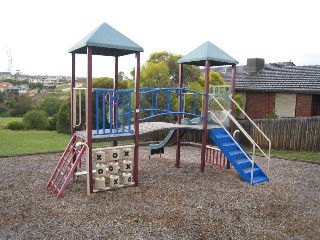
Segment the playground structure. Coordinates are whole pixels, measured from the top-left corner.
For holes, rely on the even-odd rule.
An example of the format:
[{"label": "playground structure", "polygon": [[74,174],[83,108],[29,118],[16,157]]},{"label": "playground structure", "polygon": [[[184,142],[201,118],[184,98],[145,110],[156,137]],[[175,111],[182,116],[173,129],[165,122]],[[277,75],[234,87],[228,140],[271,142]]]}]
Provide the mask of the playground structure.
[{"label": "playground structure", "polygon": [[[104,23],[85,37],[69,50],[72,55],[71,111],[72,137],[62,156],[47,185],[48,189],[59,198],[70,181],[74,176],[87,175],[87,194],[128,186],[138,186],[139,182],[138,170],[139,148],[139,135],[162,129],[172,130],[167,142],[151,148],[150,155],[163,152],[163,147],[168,144],[169,140],[176,145],[176,167],[180,167],[180,140],[185,130],[192,128],[202,130],[202,135],[200,171],[204,173],[205,163],[226,168],[230,162],[242,177],[246,181],[252,185],[269,179],[255,162],[254,156],[250,157],[246,152],[235,140],[230,133],[234,131],[234,124],[243,132],[244,130],[232,116],[233,112],[235,89],[235,74],[237,61],[211,43],[207,42],[179,60],[179,86],[175,88],[140,89],[140,53],[144,49],[110,26]],[[92,59],[93,55],[113,56],[115,60],[115,73],[113,89],[92,89]],[[135,90],[118,90],[118,57],[134,53],[136,57],[135,84]],[[205,84],[203,94],[184,88],[183,77],[183,64],[205,66]],[[209,78],[210,66],[219,66],[222,65],[232,65],[233,73],[231,86],[215,87],[209,86]],[[87,81],[86,88],[75,88],[75,58],[76,54],[87,54]],[[85,92],[85,107],[86,111],[85,130],[77,132],[76,127],[81,124],[81,92]],[[177,123],[143,122],[152,118],[171,114],[176,115]],[[97,142],[113,142],[113,147],[92,150],[92,144]],[[209,129],[210,136],[219,148],[207,147],[207,133]],[[117,141],[128,140],[134,140],[134,146],[117,146]],[[219,98],[227,96],[231,111],[225,109]],[[193,100],[189,111],[186,110],[186,96],[190,96]],[[252,138],[248,138],[253,145],[253,155],[257,145]],[[82,159],[85,155],[86,160],[85,169],[82,172]],[[165,106],[160,106],[159,98],[165,99]],[[200,111],[196,101],[202,102]],[[270,160],[270,148],[269,155],[264,155]],[[80,99],[76,100],[77,91]],[[192,117],[194,119],[188,119],[184,116]],[[93,112],[96,116],[93,121]]]}]

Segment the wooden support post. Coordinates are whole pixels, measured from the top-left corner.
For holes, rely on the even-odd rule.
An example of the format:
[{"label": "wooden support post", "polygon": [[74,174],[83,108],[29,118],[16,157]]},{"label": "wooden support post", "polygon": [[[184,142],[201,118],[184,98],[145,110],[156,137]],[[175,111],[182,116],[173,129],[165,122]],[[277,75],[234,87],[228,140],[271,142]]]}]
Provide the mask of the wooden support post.
[{"label": "wooden support post", "polygon": [[[179,168],[180,166],[180,141],[181,135],[180,137],[181,132],[180,129],[177,129],[176,134],[176,143],[177,141],[176,148],[176,168]],[[180,64],[179,67],[179,88],[183,88],[183,64]],[[179,94],[178,103],[178,111],[181,112],[182,112],[183,95],[181,94],[184,92],[180,92],[183,90],[180,90]],[[181,114],[178,114],[177,121],[178,124],[181,124]]]},{"label": "wooden support post", "polygon": [[203,120],[202,133],[202,138],[201,157],[201,162],[200,171],[203,172],[204,172],[205,166],[205,156],[207,140],[207,131],[208,103],[209,95],[208,97],[209,91],[209,80],[210,66],[210,62],[207,60],[206,59],[205,66],[205,86],[204,92],[205,90],[205,95],[203,101],[203,111],[202,115],[204,116]]},{"label": "wooden support post", "polygon": [[134,150],[134,178],[135,186],[138,186],[139,182],[138,171],[138,167],[139,147],[139,117],[140,97],[140,52],[136,52],[136,68],[135,75],[136,73],[135,84],[135,91],[134,110],[134,132],[135,130],[134,137],[134,145],[135,143]]},{"label": "wooden support post", "polygon": [[92,165],[92,47],[87,47],[87,79],[86,100],[86,126],[87,142],[88,148],[86,154],[88,155],[89,163],[88,169],[89,169],[90,190],[90,193],[93,193],[93,186]]},{"label": "wooden support post", "polygon": [[76,106],[74,100],[75,96],[74,96],[76,93],[74,89],[75,87],[75,53],[72,53],[72,69],[71,86],[71,135],[72,137],[75,132],[75,128],[74,124],[76,121],[75,116],[74,112],[75,114]]}]

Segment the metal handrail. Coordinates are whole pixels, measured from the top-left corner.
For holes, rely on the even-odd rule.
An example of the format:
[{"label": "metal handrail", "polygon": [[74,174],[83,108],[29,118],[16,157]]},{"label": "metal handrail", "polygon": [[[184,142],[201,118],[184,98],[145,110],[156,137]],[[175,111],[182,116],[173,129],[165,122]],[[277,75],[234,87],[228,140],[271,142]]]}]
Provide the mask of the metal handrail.
[{"label": "metal handrail", "polygon": [[[256,147],[267,157],[268,161],[268,171],[269,173],[269,168],[270,154],[269,157],[266,155],[260,147],[251,137],[240,124],[230,113],[230,112],[225,109],[215,97],[214,95],[211,95],[215,101],[220,107],[223,111],[232,121],[245,136],[251,143],[253,146],[252,162],[251,160],[252,165],[251,174],[250,185],[252,185],[253,178],[253,174],[255,157],[255,151]],[[209,111],[208,111],[210,114],[214,116],[214,117],[217,121],[220,124],[230,137],[232,137],[230,133],[226,129],[221,122],[215,115],[213,112]],[[250,160],[250,158],[247,153],[244,152],[242,148],[243,147],[240,147],[236,141],[234,141],[235,143],[243,153],[244,153],[248,160]],[[259,129],[260,132],[262,132],[258,127],[254,124],[257,129]],[[234,101],[232,98],[231,100],[234,102]],[[238,104],[237,105],[239,108]],[[270,147],[271,149],[271,144]]]},{"label": "metal handrail", "polygon": [[268,143],[268,155],[262,150],[258,144],[256,144],[256,145],[264,156],[268,159],[267,166],[267,173],[269,173],[270,162],[271,148],[271,142],[270,140],[262,131],[252,120],[238,104],[232,97],[232,93],[230,96],[229,94],[229,98],[238,108],[245,116],[250,122],[262,135],[267,141]]},{"label": "metal handrail", "polygon": [[[238,141],[234,141],[234,142],[238,147],[240,150],[251,163],[252,165],[251,174],[250,185],[252,185],[253,179],[253,174],[255,158],[255,146],[254,141],[246,132],[240,125],[240,127],[239,129],[244,133],[247,138],[253,145],[253,155],[251,159],[250,157],[237,142]],[[233,139],[231,134],[229,132],[223,125],[221,121],[217,118],[213,112],[209,111],[208,112],[209,114],[214,117],[221,126],[229,136],[232,140]],[[229,117],[232,115],[221,106],[223,110],[227,115]],[[214,97],[215,101],[217,100]]]},{"label": "metal handrail", "polygon": [[73,104],[74,102],[73,111],[73,116],[74,114],[73,122],[73,126],[77,127],[81,125],[82,121],[82,117],[81,110],[82,106],[81,99],[81,90],[86,90],[86,88],[73,88],[75,91],[75,92],[76,93],[76,89],[77,90],[79,90],[78,101],[79,101],[78,108],[78,116],[79,114],[78,124],[76,120],[77,116],[76,105],[76,95],[77,94],[75,94],[74,94],[74,99]]}]

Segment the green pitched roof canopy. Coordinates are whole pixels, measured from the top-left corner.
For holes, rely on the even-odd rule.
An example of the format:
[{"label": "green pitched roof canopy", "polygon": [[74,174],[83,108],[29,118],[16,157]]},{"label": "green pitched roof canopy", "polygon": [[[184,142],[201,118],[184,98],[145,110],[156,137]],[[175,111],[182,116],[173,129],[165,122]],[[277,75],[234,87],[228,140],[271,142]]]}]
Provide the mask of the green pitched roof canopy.
[{"label": "green pitched roof canopy", "polygon": [[210,42],[208,41],[203,44],[183,57],[178,60],[179,65],[181,63],[190,65],[205,66],[205,63],[208,59],[210,62],[210,66],[214,66],[229,65],[238,64],[238,61]]},{"label": "green pitched roof canopy", "polygon": [[115,56],[122,56],[130,54],[144,51],[143,48],[112,27],[105,22],[91,32],[85,37],[72,47],[69,49],[69,53],[87,54],[87,47],[92,47],[92,55]]}]

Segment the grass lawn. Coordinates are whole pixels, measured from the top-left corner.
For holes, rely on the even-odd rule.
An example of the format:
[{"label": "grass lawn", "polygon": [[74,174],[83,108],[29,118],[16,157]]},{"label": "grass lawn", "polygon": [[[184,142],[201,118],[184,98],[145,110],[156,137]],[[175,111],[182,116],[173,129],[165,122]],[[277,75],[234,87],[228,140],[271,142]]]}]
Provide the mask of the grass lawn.
[{"label": "grass lawn", "polygon": [[272,151],[271,154],[272,157],[277,157],[289,159],[295,159],[309,161],[318,161],[320,164],[320,152],[302,152],[284,151]]},{"label": "grass lawn", "polygon": [[0,156],[4,156],[21,155],[25,154],[46,152],[55,151],[63,151],[67,145],[70,139],[70,135],[58,133],[55,131],[41,131],[37,130],[21,131],[17,131],[2,129],[0,132]]},{"label": "grass lawn", "polygon": [[22,118],[20,117],[0,117],[0,127],[6,127],[8,123],[15,121],[22,121]]},{"label": "grass lawn", "polygon": [[[64,151],[66,147],[70,140],[70,134],[62,134],[55,131],[43,131],[37,130],[19,131],[15,131],[6,129],[2,129],[0,132],[0,156],[9,156],[36,153],[50,152],[57,151]],[[99,143],[93,144],[93,148],[100,147],[112,146],[112,141],[107,143]],[[117,143],[120,145],[133,144],[133,141],[124,141]]]},{"label": "grass lawn", "polygon": [[[0,129],[0,156],[8,156],[47,152],[56,151],[64,151],[67,145],[70,140],[70,135],[66,134],[57,133],[56,131],[42,131],[36,130],[20,131],[16,131],[5,129]],[[270,156],[275,157],[290,159],[295,159],[307,161],[316,161],[320,162],[320,152],[304,152],[282,151],[272,151]],[[22,121],[22,118],[16,117],[18,118],[10,117],[4,118],[0,117],[0,126],[6,126],[9,122],[16,121]],[[100,147],[112,146],[112,141],[107,143],[101,143],[93,144],[93,148]],[[120,145],[133,144],[133,141],[126,141],[117,143]]]}]

